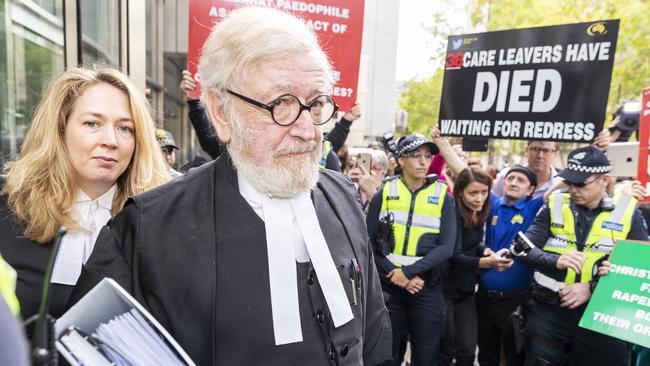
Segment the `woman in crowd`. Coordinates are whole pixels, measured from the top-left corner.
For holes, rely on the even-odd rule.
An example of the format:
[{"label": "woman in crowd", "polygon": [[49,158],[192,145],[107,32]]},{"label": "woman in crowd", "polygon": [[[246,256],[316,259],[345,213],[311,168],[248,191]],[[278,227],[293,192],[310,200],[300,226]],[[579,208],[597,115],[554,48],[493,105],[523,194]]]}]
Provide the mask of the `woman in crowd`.
[{"label": "woman in crowd", "polygon": [[477,341],[477,317],[474,294],[480,268],[506,268],[512,264],[512,260],[496,255],[482,244],[485,223],[490,211],[490,205],[489,196],[492,185],[492,178],[480,168],[467,167],[456,176],[453,192],[455,204],[457,208],[457,240],[456,249],[450,261],[450,271],[444,284],[444,293],[447,304],[447,315],[445,327],[445,335],[441,342],[441,350],[439,354],[440,365],[450,365],[455,357],[457,366],[473,365]]},{"label": "woman in crowd", "polygon": [[21,156],[17,161],[5,163],[3,185],[0,197],[0,250],[5,260],[19,273],[16,291],[24,318],[34,315],[38,310],[45,269],[52,250],[52,240],[58,228],[63,227],[68,232],[63,237],[56,259],[52,276],[52,303],[50,313],[55,317],[61,315],[84,264],[90,255],[101,227],[120,210],[128,197],[148,190],[170,180],[155,135],[155,128],[146,100],[125,75],[115,69],[103,68],[92,70],[75,68],[66,71],[53,79],[45,90],[21,149]]}]

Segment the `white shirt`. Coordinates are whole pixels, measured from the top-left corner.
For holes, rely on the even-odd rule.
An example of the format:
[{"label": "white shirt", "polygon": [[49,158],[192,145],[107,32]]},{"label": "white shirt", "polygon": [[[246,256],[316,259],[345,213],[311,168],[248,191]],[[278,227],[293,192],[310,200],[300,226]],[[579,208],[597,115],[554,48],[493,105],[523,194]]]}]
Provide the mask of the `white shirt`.
[{"label": "white shirt", "polygon": [[76,201],[72,208],[72,213],[74,220],[86,231],[79,231],[69,232],[63,236],[54,266],[51,281],[53,283],[69,285],[75,285],[81,273],[82,267],[86,262],[90,256],[93,250],[95,242],[101,229],[108,221],[111,217],[111,209],[114,195],[116,191],[115,185],[106,192],[95,200],[90,199],[85,192],[79,190]]}]

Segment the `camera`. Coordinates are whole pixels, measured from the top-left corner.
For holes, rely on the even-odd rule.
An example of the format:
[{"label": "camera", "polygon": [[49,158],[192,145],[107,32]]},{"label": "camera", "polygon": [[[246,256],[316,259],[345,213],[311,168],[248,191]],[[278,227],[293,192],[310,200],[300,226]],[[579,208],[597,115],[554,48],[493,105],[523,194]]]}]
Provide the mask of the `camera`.
[{"label": "camera", "polygon": [[522,257],[527,255],[535,246],[525,235],[523,232],[519,231],[512,242],[510,246],[508,255],[511,256]]},{"label": "camera", "polygon": [[384,147],[386,151],[391,153],[396,154],[397,148],[397,143],[394,139],[394,134],[391,131],[385,132],[382,137],[382,143]]},{"label": "camera", "polygon": [[639,102],[634,100],[630,100],[623,103],[616,111],[611,118],[616,118],[618,115],[620,120],[618,124],[610,128],[610,131],[617,130],[621,132],[616,141],[619,142],[623,142],[628,141],[631,135],[638,130],[641,106]]}]

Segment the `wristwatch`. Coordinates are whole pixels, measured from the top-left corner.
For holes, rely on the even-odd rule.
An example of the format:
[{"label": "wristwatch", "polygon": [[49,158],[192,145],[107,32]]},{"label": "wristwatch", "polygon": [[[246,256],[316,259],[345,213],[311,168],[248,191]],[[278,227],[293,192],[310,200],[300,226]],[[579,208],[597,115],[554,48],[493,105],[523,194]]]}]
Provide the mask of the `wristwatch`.
[{"label": "wristwatch", "polygon": [[597,284],[597,281],[596,281],[592,279],[589,283],[589,288],[591,293],[593,294],[594,291]]}]

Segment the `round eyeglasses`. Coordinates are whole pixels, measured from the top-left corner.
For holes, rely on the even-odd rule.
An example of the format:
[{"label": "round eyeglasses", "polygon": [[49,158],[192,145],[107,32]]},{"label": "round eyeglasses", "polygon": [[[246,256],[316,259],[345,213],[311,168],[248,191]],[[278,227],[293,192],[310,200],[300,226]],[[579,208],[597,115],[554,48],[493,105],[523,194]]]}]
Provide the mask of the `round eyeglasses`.
[{"label": "round eyeglasses", "polygon": [[269,111],[274,122],[282,126],[288,126],[296,122],[303,111],[307,109],[314,125],[321,125],[326,123],[336,114],[338,107],[332,97],[328,95],[319,95],[306,105],[302,104],[298,98],[291,94],[284,94],[278,97],[269,103],[265,104],[235,92],[226,88],[227,92],[244,101],[252,105]]}]

